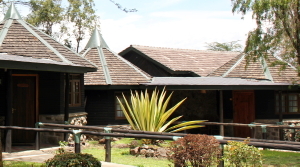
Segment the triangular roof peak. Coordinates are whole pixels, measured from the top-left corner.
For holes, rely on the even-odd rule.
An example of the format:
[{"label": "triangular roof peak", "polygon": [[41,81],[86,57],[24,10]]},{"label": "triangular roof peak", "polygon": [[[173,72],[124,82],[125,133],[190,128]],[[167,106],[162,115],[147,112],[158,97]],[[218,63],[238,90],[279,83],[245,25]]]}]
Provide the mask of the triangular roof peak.
[{"label": "triangular roof peak", "polygon": [[13,19],[23,20],[22,19],[22,18],[18,11],[17,10],[13,2],[11,2],[11,4],[8,10],[5,15],[4,20]]},{"label": "triangular roof peak", "polygon": [[85,45],[85,49],[90,48],[100,47],[101,48],[109,48],[102,36],[102,35],[97,28],[95,28],[86,46]]}]

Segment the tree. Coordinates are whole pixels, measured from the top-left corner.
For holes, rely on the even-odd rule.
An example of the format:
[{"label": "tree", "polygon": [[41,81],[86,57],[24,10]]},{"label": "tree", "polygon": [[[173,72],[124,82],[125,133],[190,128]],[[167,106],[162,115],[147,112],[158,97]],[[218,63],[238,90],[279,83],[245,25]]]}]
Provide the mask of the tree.
[{"label": "tree", "polygon": [[244,51],[246,54],[248,62],[251,60],[256,60],[261,57],[268,58],[268,55],[275,55],[280,57],[284,60],[296,66],[300,65],[300,1],[298,0],[232,0],[232,12],[240,13],[244,15],[249,12],[252,12],[252,18],[256,20],[257,27],[254,30],[249,32]]},{"label": "tree", "polygon": [[[26,21],[34,26],[39,27],[47,34],[51,36],[57,40],[63,43],[70,48],[75,47],[77,52],[79,51],[80,43],[85,37],[88,34],[96,27],[99,27],[98,18],[95,13],[95,9],[94,0],[17,0],[13,3],[28,7],[29,7],[31,13],[27,16]],[[113,3],[120,9],[127,13],[130,12],[136,12],[136,9],[130,9],[122,8],[122,6],[112,0],[109,0]],[[7,7],[12,2],[9,0],[0,0],[0,6]],[[76,46],[71,46],[74,42]]]},{"label": "tree", "polygon": [[93,0],[68,0],[69,4],[68,8],[67,9],[66,16],[67,20],[74,24],[73,31],[72,29],[72,34],[75,38],[77,46],[76,45],[76,50],[78,53],[79,49],[80,41],[84,39],[84,37],[87,32],[89,33],[96,27],[92,26],[95,25],[97,16],[95,15],[94,4]]},{"label": "tree", "polygon": [[61,6],[61,0],[30,0],[29,4],[32,12],[27,16],[26,21],[31,24],[35,26],[41,26],[43,31],[47,34],[51,36],[53,36],[52,31],[54,25],[60,23],[64,19],[62,14],[64,10]]},{"label": "tree", "polygon": [[217,51],[234,51],[241,52],[242,50],[242,45],[238,43],[240,41],[230,41],[232,42],[218,43],[220,42],[205,43],[208,45],[206,46],[208,50]]}]

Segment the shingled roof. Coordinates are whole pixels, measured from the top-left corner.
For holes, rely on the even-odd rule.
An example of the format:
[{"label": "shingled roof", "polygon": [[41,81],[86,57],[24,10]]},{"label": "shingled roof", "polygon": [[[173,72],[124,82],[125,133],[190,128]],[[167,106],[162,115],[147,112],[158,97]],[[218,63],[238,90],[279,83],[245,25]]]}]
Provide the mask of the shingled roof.
[{"label": "shingled roof", "polygon": [[266,62],[266,60],[262,58],[254,62],[252,61],[247,64],[246,59],[244,54],[237,56],[226,63],[210,74],[207,76],[213,76],[211,77],[219,76],[229,78],[242,78],[249,79],[264,80],[268,80],[275,83],[291,83],[296,80],[299,80],[298,74],[296,68],[289,64],[288,63],[285,70],[279,69],[281,68],[279,65],[271,66],[271,63],[277,61],[283,61],[271,55],[268,56],[268,60]]},{"label": "shingled roof", "polygon": [[140,55],[164,69],[168,71],[178,72],[183,71],[192,72],[196,74],[196,76],[206,76],[231,59],[235,57],[241,53],[237,52],[232,52],[212,51],[202,50],[180,49],[171,48],[155,47],[135,45],[132,45],[118,54],[122,55],[122,56],[131,51],[137,52]]},{"label": "shingled roof", "polygon": [[138,85],[141,83],[150,82],[150,76],[117,54],[112,51],[108,46],[102,36],[100,32],[96,29],[95,29],[88,43],[83,51],[81,52],[83,57],[94,63],[98,68],[97,72],[93,72],[91,73],[85,74],[85,85]]},{"label": "shingled roof", "polygon": [[[0,24],[0,68],[26,69],[29,70],[53,71],[66,72],[80,72],[82,73],[90,71],[96,71],[96,68],[89,62],[78,54],[58,42],[43,32],[24,21],[16,9],[13,3],[12,3],[3,20]],[[11,62],[8,64],[4,63],[6,62]],[[21,62],[23,66],[19,66]]]}]

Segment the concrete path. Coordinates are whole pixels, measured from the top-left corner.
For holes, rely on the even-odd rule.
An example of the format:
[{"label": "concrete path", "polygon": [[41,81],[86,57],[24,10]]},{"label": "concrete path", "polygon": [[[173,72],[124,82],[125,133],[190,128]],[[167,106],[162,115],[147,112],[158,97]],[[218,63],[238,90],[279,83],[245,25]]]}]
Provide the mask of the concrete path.
[{"label": "concrete path", "polygon": [[[52,148],[48,149],[34,150],[18,152],[10,153],[8,153],[2,152],[3,160],[10,161],[18,161],[35,162],[42,163],[46,161],[48,159],[53,157],[55,152],[54,150],[58,148]],[[132,167],[134,166],[118,164],[105,162],[100,162],[102,163],[102,167]]]}]

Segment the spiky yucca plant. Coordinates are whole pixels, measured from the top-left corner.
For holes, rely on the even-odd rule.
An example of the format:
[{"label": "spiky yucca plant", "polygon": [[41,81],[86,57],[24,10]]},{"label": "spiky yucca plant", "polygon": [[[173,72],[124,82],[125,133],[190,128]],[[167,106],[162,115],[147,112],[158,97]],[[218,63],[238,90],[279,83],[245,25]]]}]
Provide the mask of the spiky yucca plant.
[{"label": "spiky yucca plant", "polygon": [[168,109],[167,108],[169,102],[173,92],[165,99],[166,91],[164,90],[160,93],[155,89],[152,93],[151,98],[146,89],[144,93],[135,91],[135,93],[131,92],[131,102],[129,103],[123,93],[124,105],[118,97],[117,98],[120,104],[122,110],[126,118],[134,130],[150,131],[155,132],[176,132],[194,128],[204,127],[201,125],[196,124],[204,121],[202,120],[190,121],[182,123],[169,127],[173,123],[183,116],[179,116],[169,120],[169,118],[172,114],[186,99],[186,98],[182,100],[174,106]]}]

